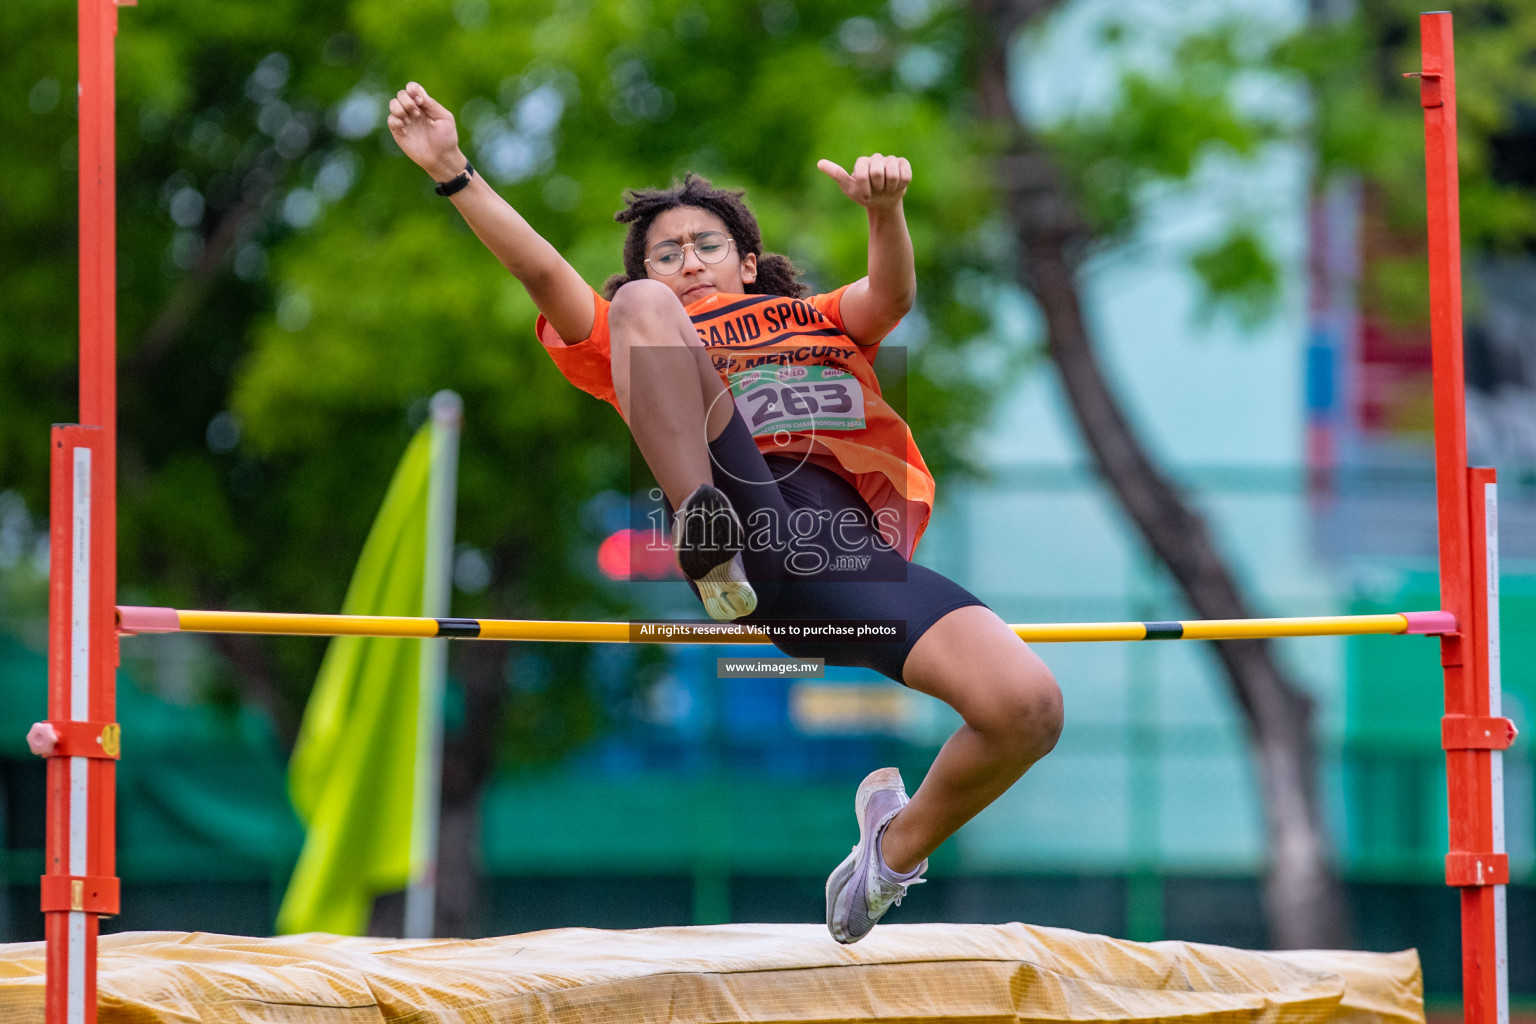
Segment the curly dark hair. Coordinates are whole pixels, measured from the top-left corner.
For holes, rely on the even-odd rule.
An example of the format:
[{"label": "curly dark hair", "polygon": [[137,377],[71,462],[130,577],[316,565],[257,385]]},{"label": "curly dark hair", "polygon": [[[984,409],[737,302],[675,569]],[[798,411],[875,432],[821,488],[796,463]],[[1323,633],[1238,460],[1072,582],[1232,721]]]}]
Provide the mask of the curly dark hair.
[{"label": "curly dark hair", "polygon": [[716,215],[724,222],[740,255],[757,254],[757,272],[755,281],[746,285],[747,293],[802,297],[809,289],[796,280],[801,272],[786,256],[763,253],[760,229],[756,220],[743,200],[744,190],[717,189],[705,178],[689,172],[681,184],[675,183],[669,189],[631,189],[624,194],[626,207],[615,214],[615,221],[630,225],[623,248],[624,272],[609,277],[603,288],[604,298],[612,299],[621,286],[631,281],[647,279],[644,258],[649,227],[662,212],[685,205],[697,207]]}]

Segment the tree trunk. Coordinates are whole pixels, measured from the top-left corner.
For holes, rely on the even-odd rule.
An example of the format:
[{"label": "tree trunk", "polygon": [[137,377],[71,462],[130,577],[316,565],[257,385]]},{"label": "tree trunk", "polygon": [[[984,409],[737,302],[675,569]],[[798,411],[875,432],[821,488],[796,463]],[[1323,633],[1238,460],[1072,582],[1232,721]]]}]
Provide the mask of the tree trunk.
[{"label": "tree trunk", "polygon": [[[1048,153],[1022,124],[1009,98],[1007,47],[1019,26],[1053,5],[972,0],[980,37],[978,92],[983,116],[1006,131],[1007,145],[1000,159],[1000,180],[1015,235],[1020,281],[1038,302],[1046,327],[1048,353],[1057,367],[1073,414],[1098,470],[1145,541],[1178,584],[1199,618],[1252,618],[1251,606],[1212,541],[1203,520],[1161,473],[1133,431],[1103,373],[1083,316],[1077,276],[1078,261],[1093,237]],[[1332,866],[1316,786],[1316,750],[1311,731],[1312,701],[1281,672],[1269,640],[1242,640],[1215,643],[1232,694],[1244,714],[1257,761],[1269,849],[1263,896],[1271,944],[1280,948],[1343,946],[1349,939],[1342,889]]]},{"label": "tree trunk", "polygon": [[257,158],[254,166],[245,176],[246,186],[242,197],[223,214],[215,228],[206,237],[203,251],[198,260],[179,281],[124,361],[123,373],[153,373],[158,362],[174,346],[205,301],[229,254],[259,228],[261,207],[275,190],[284,162],[270,150]]}]

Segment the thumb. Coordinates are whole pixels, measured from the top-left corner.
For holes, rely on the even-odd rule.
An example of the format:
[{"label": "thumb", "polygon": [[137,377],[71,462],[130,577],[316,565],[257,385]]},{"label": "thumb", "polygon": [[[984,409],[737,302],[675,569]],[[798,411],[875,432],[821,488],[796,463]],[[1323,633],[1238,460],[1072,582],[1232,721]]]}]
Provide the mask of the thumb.
[{"label": "thumb", "polygon": [[429,95],[424,88],[417,83],[412,82],[407,85],[407,90],[417,101],[421,106],[424,113],[434,120],[447,116],[449,112],[445,107]]},{"label": "thumb", "polygon": [[825,159],[820,159],[817,164],[818,169],[825,173],[835,181],[845,192],[852,184],[852,178],[847,171],[835,162]]}]

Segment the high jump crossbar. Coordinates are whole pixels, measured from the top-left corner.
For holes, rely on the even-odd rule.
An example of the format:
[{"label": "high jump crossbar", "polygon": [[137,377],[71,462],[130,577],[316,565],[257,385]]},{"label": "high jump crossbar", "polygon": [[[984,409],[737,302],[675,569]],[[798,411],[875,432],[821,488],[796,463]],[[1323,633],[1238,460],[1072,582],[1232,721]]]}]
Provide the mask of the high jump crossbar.
[{"label": "high jump crossbar", "polygon": [[[772,630],[736,623],[646,621],[624,622],[475,619],[182,610],[155,607],[119,606],[116,613],[119,634],[170,633],[254,634],[321,637],[432,638],[551,642],[726,644],[771,644]],[[1444,635],[1456,632],[1456,620],[1447,612],[1431,611],[1358,615],[1177,621],[1014,624],[1009,626],[1022,640],[1035,643],[1167,640],[1221,640],[1321,636],[1376,635]]]},{"label": "high jump crossbar", "polygon": [[[47,840],[40,904],[46,920],[46,1024],[96,1024],[97,938],[100,918],[119,912],[115,856],[115,763],[120,749],[114,694],[119,632],[116,592],[115,141],[114,92],[117,9],[137,0],[78,0],[79,108],[80,425],[55,425],[51,435],[49,654],[49,717],[60,739],[48,762]],[[1425,124],[1441,612],[1327,619],[1230,622],[1080,624],[1016,627],[1039,641],[1163,639],[1177,627],[1180,638],[1419,632],[1439,636],[1445,677],[1443,745],[1446,750],[1450,828],[1445,880],[1460,891],[1466,1024],[1508,1024],[1505,892],[1510,870],[1504,847],[1502,752],[1513,740],[1513,726],[1499,711],[1496,497],[1494,471],[1467,467],[1462,343],[1455,95],[1451,14],[1422,14],[1420,90]],[[523,629],[593,628],[622,643],[632,627],[624,623],[522,623]],[[183,631],[200,617],[253,613],[175,612],[167,608]],[[443,623],[480,620],[426,620],[442,636]],[[265,615],[268,626],[291,619]],[[497,625],[485,620],[486,639]]]}]

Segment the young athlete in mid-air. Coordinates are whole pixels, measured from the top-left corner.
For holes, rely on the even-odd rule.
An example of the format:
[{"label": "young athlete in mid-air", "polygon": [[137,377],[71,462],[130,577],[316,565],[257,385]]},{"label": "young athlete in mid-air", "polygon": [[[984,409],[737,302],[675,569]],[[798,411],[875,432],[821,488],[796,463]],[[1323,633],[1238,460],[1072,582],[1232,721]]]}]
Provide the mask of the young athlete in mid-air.
[{"label": "young athlete in mid-air", "polygon": [[872,366],[880,341],[912,307],[916,287],[913,254],[901,203],[912,173],[907,160],[878,154],[857,159],[851,174],[826,159],[817,164],[869,218],[868,276],[832,292],[808,297],[788,259],[763,252],[758,224],[740,197],[691,174],[670,189],[631,191],[616,219],[628,226],[621,273],[609,279],[601,296],[473,169],[459,148],[454,117],[415,82],[390,101],[389,129],[404,152],[434,179],[478,237],[524,286],[539,310],[536,337],[573,384],[617,407],[673,511],[672,542],[681,569],[713,618],[743,622],[865,625],[864,637],[775,637],[787,654],[870,668],[951,705],[963,719],[910,800],[894,767],[872,772],[856,792],[859,843],[827,880],[826,924],[838,942],[856,942],[918,881],[939,843],[1001,795],[1055,744],[1062,725],[1061,693],[1045,664],[989,609],[959,585],[909,560],[933,505],[933,481],[903,419],[883,400]]}]

